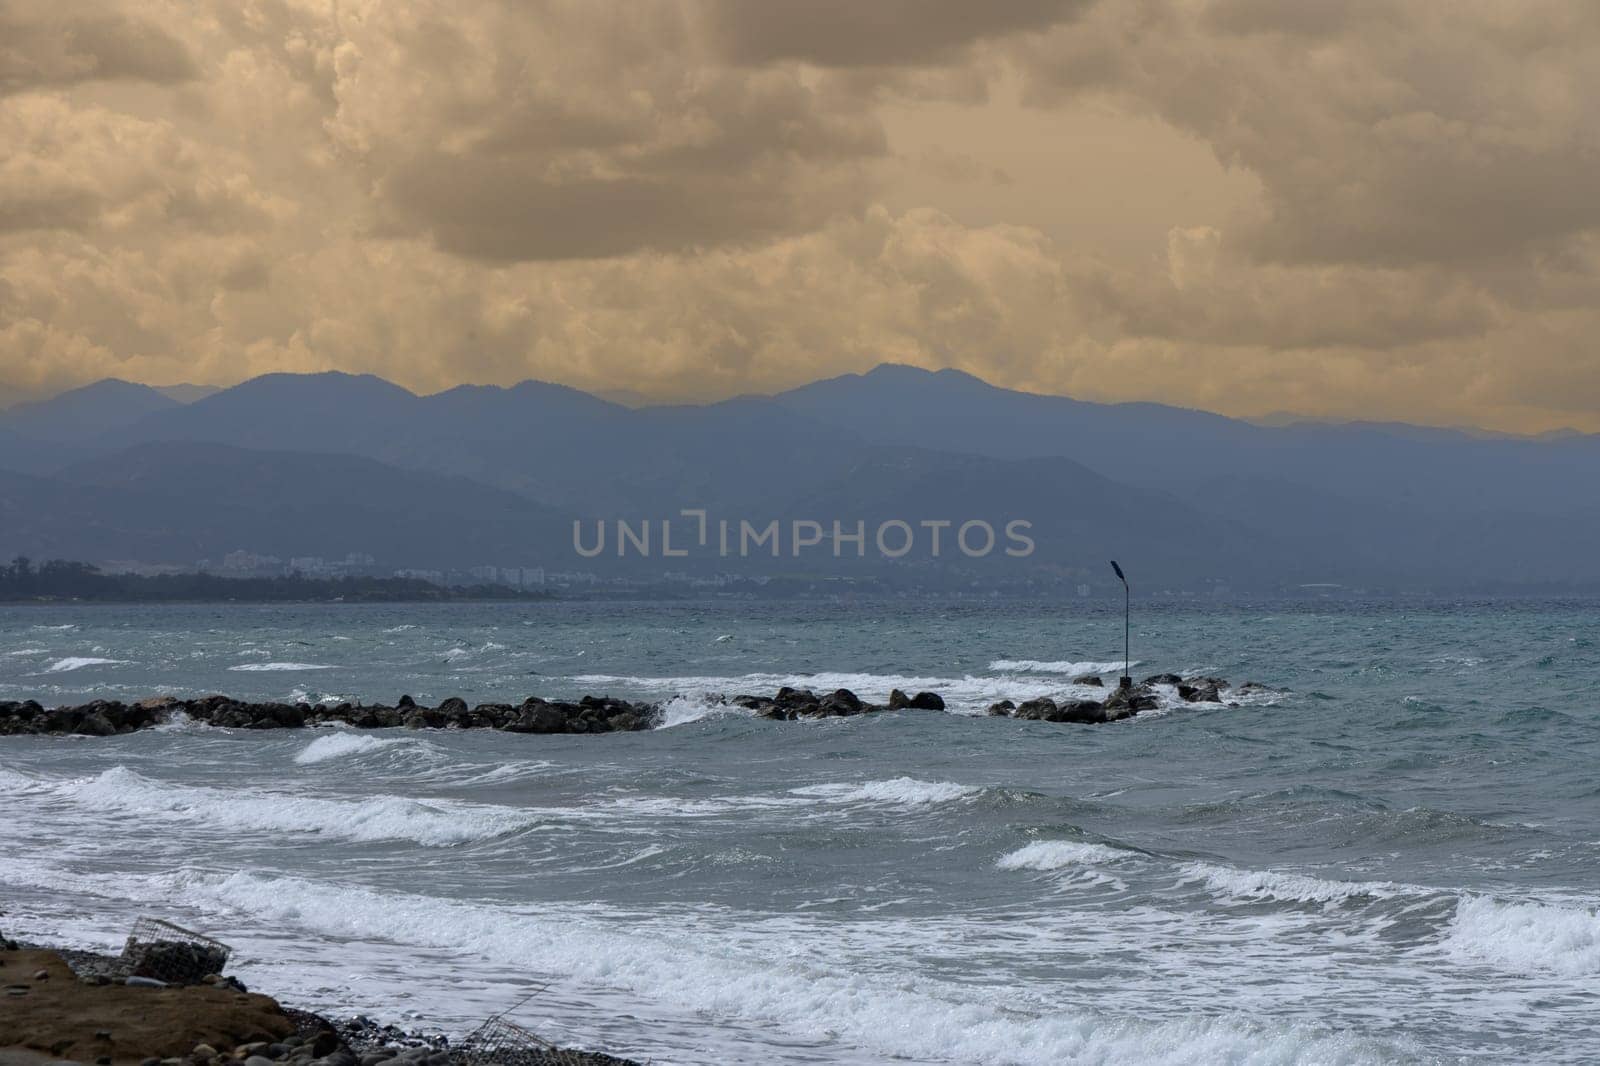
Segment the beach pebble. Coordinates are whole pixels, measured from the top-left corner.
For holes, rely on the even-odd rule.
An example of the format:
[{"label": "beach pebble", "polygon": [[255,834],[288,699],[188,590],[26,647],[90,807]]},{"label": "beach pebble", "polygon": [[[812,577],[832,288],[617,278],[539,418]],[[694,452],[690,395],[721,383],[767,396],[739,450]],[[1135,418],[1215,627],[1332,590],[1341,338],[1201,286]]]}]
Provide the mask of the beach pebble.
[{"label": "beach pebble", "polygon": [[260,1055],[250,1055],[244,1059],[244,1066],[275,1066],[273,1059]]},{"label": "beach pebble", "polygon": [[312,1038],[309,1045],[313,1057],[322,1058],[330,1055],[341,1048],[342,1042],[335,1032],[324,1029],[315,1034]]}]

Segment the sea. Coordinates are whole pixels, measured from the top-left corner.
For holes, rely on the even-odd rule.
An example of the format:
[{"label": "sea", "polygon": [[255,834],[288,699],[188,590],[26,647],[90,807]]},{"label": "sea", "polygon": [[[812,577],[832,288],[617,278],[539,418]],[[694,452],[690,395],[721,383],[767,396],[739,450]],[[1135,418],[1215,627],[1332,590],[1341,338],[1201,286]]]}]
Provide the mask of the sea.
[{"label": "sea", "polygon": [[[115,950],[136,917],[160,917],[226,940],[242,981],[297,1005],[459,1036],[498,1013],[549,1040],[660,1063],[1314,1064],[1600,1062],[1600,611],[1594,603],[1424,600],[1133,604],[1133,674],[1210,674],[1273,686],[1230,705],[1190,705],[1163,689],[1160,708],[1119,724],[1078,726],[987,717],[993,700],[1092,695],[1074,676],[1121,673],[1122,604],[894,601],[381,605],[28,606],[0,609],[0,698],[59,703],[220,692],[253,699],[506,702],[594,693],[662,701],[660,727],[630,734],[546,736],[423,730],[224,731],[182,722],[114,738],[0,738],[0,931],[17,938]],[[788,723],[756,719],[715,699],[784,684],[885,699],[891,688],[940,692],[948,708]]]}]

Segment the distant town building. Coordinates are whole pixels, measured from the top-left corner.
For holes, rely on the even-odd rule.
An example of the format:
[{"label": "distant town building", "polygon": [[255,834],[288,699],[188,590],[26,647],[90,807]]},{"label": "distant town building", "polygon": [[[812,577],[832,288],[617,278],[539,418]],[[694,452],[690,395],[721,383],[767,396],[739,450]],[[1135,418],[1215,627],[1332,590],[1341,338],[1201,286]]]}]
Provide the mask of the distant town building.
[{"label": "distant town building", "polygon": [[271,555],[260,555],[253,552],[240,550],[226,554],[222,559],[221,569],[226,571],[243,572],[256,572],[281,569],[283,562],[281,558]]}]

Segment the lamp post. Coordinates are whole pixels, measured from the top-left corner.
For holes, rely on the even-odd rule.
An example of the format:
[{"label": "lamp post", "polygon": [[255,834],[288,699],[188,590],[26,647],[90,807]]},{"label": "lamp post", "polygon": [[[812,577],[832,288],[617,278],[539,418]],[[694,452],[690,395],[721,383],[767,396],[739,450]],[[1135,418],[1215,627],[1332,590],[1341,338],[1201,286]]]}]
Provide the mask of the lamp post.
[{"label": "lamp post", "polygon": [[1131,603],[1131,593],[1126,576],[1117,561],[1112,560],[1111,565],[1118,578],[1122,581],[1125,591],[1125,626],[1124,669],[1118,685],[1122,689],[1131,689],[1132,681],[1129,671],[1130,667],[1129,646]]}]

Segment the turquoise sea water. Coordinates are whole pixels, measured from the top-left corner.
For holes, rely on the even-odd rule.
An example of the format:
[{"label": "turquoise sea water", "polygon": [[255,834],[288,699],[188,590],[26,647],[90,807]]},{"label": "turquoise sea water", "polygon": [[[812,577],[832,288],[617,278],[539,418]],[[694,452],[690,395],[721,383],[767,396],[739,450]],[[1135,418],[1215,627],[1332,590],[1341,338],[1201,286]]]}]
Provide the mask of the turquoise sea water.
[{"label": "turquoise sea water", "polygon": [[[550,1037],[672,1062],[1590,1062],[1600,1058],[1600,696],[1600,613],[1593,605],[1507,603],[1140,605],[1134,621],[1135,674],[1201,672],[1288,688],[1232,708],[1181,704],[1100,728],[986,719],[981,710],[1000,697],[1078,694],[1070,676],[1119,667],[1121,613],[1097,606],[843,604],[58,607],[0,609],[0,698],[59,702],[220,691],[255,698],[490,701],[603,692],[668,700],[664,727],[641,734],[551,737],[428,731],[229,732],[182,725],[119,738],[0,738],[0,930],[109,946],[134,916],[152,912],[232,941],[246,982],[292,1000],[404,1022],[424,1019],[454,1032],[546,985],[516,1016]],[[951,712],[771,723],[708,703],[707,693],[767,692],[787,682],[882,699],[891,687],[941,691]]]}]

